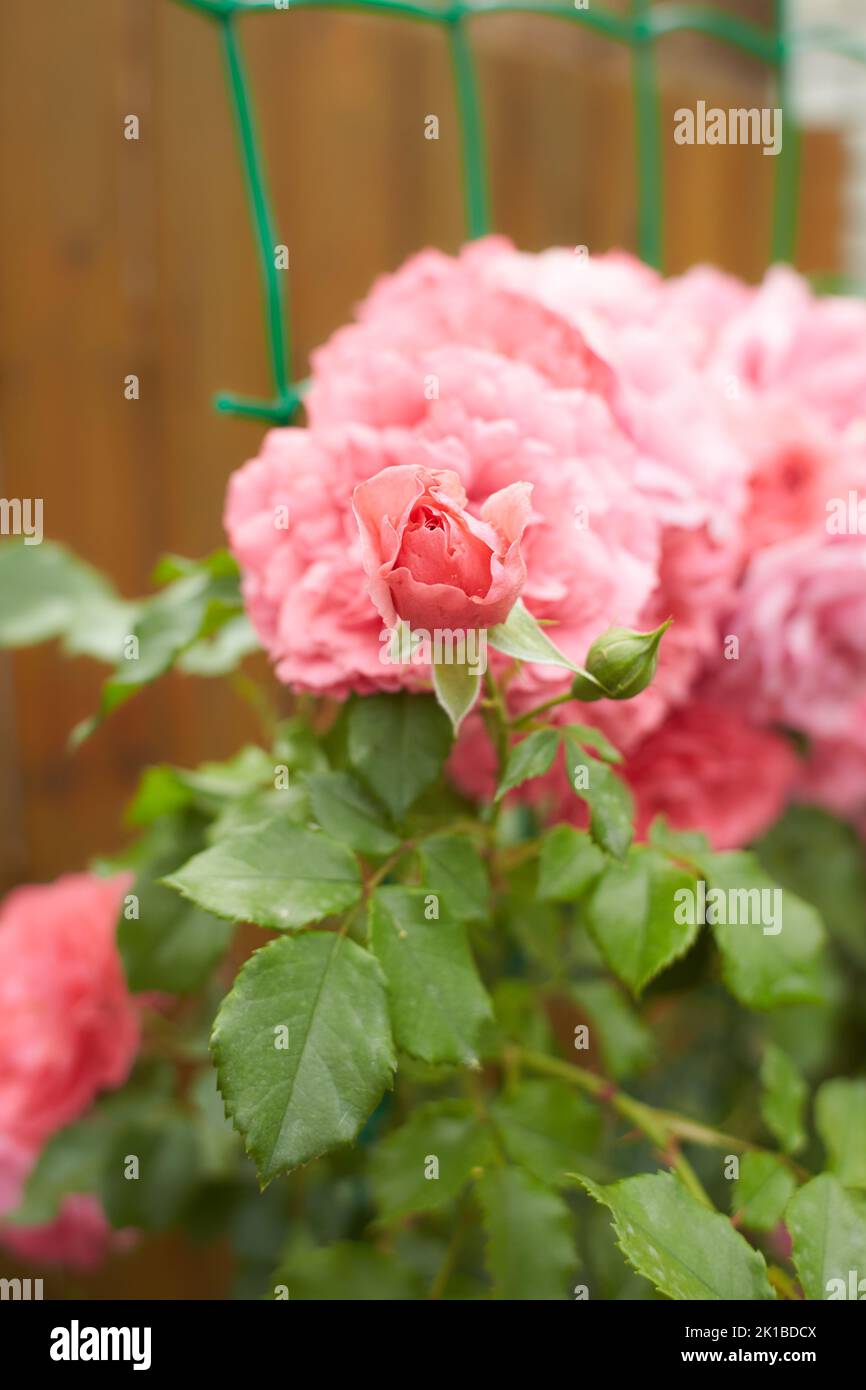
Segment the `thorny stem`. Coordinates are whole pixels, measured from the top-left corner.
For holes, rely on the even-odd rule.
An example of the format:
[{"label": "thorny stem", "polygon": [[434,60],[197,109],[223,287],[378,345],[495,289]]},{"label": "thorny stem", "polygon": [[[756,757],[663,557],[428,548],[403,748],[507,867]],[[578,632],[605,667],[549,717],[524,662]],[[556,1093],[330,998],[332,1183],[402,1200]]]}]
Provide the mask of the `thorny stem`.
[{"label": "thorny stem", "polygon": [[[673,1112],[657,1111],[662,1120],[679,1139],[711,1147],[717,1147],[744,1152],[764,1153],[769,1151],[756,1143],[732,1135]],[[812,1174],[787,1155],[772,1153],[801,1181],[808,1181]]]},{"label": "thorny stem", "polygon": [[235,671],[230,677],[230,685],[238,698],[253,709],[258,718],[266,738],[272,742],[276,736],[279,725],[279,714],[265,690],[242,671]]},{"label": "thorny stem", "polygon": [[375,889],[404,856],[412,851],[419,841],[411,840],[404,840],[400,845],[365,881],[361,898],[345,916],[339,929],[339,935],[345,936],[368,904]]},{"label": "thorny stem", "polygon": [[680,1153],[676,1141],[677,1137],[672,1127],[662,1119],[660,1113],[616,1088],[605,1079],[587,1070],[545,1055],[517,1048],[519,1059],[531,1070],[553,1076],[579,1088],[600,1102],[608,1104],[650,1139],[664,1156],[666,1162],[680,1177],[684,1184],[702,1204],[712,1207],[712,1203],[687,1159]]},{"label": "thorny stem", "polygon": [[488,670],[485,674],[485,682],[488,693],[489,705],[495,717],[495,730],[500,777],[503,775],[508,752],[508,737],[509,721],[502,694],[492,674]]},{"label": "thorny stem", "polygon": [[536,706],[517,718],[511,721],[508,725],[509,730],[514,731],[521,730],[546,711],[554,707],[571,701],[577,698],[569,691],[551,698]]},{"label": "thorny stem", "polygon": [[[649,1138],[660,1150],[669,1164],[695,1196],[706,1205],[713,1205],[688,1162],[679,1151],[679,1142],[683,1140],[710,1147],[755,1152],[764,1152],[759,1145],[735,1137],[672,1112],[654,1109],[621,1091],[604,1078],[588,1070],[556,1058],[515,1047],[509,1047],[510,1062],[517,1060],[530,1070],[557,1078],[579,1089],[601,1103],[606,1103]],[[810,1176],[806,1171],[789,1161],[789,1165],[802,1180]]]},{"label": "thorny stem", "polygon": [[369,898],[375,889],[404,856],[414,850],[418,842],[414,840],[405,840],[393,854],[386,859],[374,873],[370,876],[365,885],[365,897]]},{"label": "thorny stem", "polygon": [[458,1219],[440,1265],[434,1278],[427,1296],[428,1301],[440,1300],[455,1269],[464,1238],[467,1232],[470,1210],[468,1203],[464,1203],[459,1213]]},{"label": "thorny stem", "polygon": [[[498,778],[500,782],[505,774],[509,751],[509,734],[508,715],[502,691],[489,669],[485,674],[484,678],[488,696],[485,722],[489,733],[496,746]],[[491,825],[494,841],[505,802],[501,799],[495,802]]]},{"label": "thorny stem", "polygon": [[783,1299],[796,1301],[802,1301],[803,1295],[795,1280],[781,1268],[775,1265],[769,1265],[767,1272],[769,1281]]}]

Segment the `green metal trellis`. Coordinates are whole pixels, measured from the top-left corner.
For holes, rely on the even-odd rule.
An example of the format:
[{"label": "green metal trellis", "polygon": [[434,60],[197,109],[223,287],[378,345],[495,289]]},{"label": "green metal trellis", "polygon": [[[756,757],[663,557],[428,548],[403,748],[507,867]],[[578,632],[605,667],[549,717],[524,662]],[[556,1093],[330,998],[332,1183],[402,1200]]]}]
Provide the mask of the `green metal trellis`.
[{"label": "green metal trellis", "polygon": [[776,22],[772,33],[731,14],[684,4],[631,0],[629,16],[613,14],[591,4],[581,9],[577,0],[468,0],[438,5],[419,0],[221,0],[177,0],[209,17],[217,26],[224,55],[228,86],[249,198],[261,270],[273,397],[266,401],[223,394],[216,399],[218,409],[275,423],[288,423],[299,406],[303,386],[291,379],[290,319],[274,254],[278,243],[237,22],[244,13],[270,11],[286,15],[297,9],[344,9],[375,12],[440,24],[446,31],[450,49],[460,132],[467,234],[473,239],[490,231],[489,198],[482,116],[468,26],[471,18],[498,13],[523,13],[572,21],[631,48],[638,169],[638,253],[649,264],[662,268],[663,218],[661,139],[655,61],[655,41],[677,31],[694,31],[719,39],[775,68],[785,136],[776,164],[771,247],[771,260],[791,260],[796,230],[799,184],[799,131],[787,114],[790,108],[788,85],[790,57],[795,50],[809,49],[841,54],[866,65],[866,45],[829,26],[790,33],[785,22],[786,0],[775,0]]}]

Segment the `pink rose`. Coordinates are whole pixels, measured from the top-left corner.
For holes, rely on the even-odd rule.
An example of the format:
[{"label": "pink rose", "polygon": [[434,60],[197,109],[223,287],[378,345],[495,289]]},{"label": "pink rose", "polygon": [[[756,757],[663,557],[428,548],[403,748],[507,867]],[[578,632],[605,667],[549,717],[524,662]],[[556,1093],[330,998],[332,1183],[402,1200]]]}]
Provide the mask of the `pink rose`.
[{"label": "pink rose", "polygon": [[748,299],[724,322],[720,322],[713,354],[716,373],[734,376],[748,394],[781,393],[838,432],[863,419],[866,402],[866,354],[863,347],[866,330],[866,307],[860,298],[815,295],[803,278],[784,266],[771,268],[762,285],[748,294]]},{"label": "pink rose", "polygon": [[627,760],[623,771],[636,799],[636,837],[644,838],[654,817],[664,815],[675,829],[703,831],[717,851],[743,847],[770,826],[781,814],[798,771],[796,758],[786,740],[770,732],[748,725],[740,716],[725,710],[694,702],[673,713]]},{"label": "pink rose", "polygon": [[[593,639],[611,625],[640,626],[647,611],[675,612],[677,637],[664,651],[658,687],[628,722],[622,736],[632,742],[664,718],[671,701],[686,695],[711,644],[719,612],[730,605],[730,586],[740,558],[739,515],[744,504],[746,459],[726,423],[724,398],[707,387],[681,319],[666,328],[662,314],[668,283],[629,256],[579,257],[570,249],[523,255],[502,238],[488,238],[465,247],[457,257],[425,251],[376,284],[352,322],[314,354],[307,428],[274,430],[265,438],[259,455],[231,478],[224,516],[230,544],[240,564],[246,608],[282,680],[294,688],[339,697],[429,684],[429,667],[381,662],[381,621],[366,591],[364,557],[351,502],[356,486],[393,467],[453,472],[467,496],[460,509],[481,523],[490,497],[519,483],[532,485],[532,509],[518,550],[526,571],[520,597],[571,659],[580,663]],[[569,676],[560,668],[530,664],[522,670],[513,699],[533,703],[564,688]],[[460,528],[469,557],[478,537]],[[378,569],[382,537],[375,537],[371,554]]]},{"label": "pink rose", "polygon": [[138,1009],[129,995],[115,944],[115,926],[122,899],[131,879],[126,873],[107,880],[85,873],[62,877],[51,885],[22,887],[9,894],[0,908],[0,1134],[28,1147],[39,1147],[48,1136],[80,1115],[101,1089],[122,1085],[129,1072],[139,1044]]},{"label": "pink rose", "polygon": [[362,559],[372,599],[387,628],[394,627],[399,617],[414,628],[463,630],[489,627],[505,621],[523,586],[527,571],[519,545],[530,514],[531,485],[519,481],[491,495],[482,507],[480,521],[466,510],[467,498],[456,472],[408,466],[388,467],[354,489],[354,509],[360,532]]},{"label": "pink rose", "polygon": [[775,544],[817,529],[825,529],[827,498],[835,492],[843,493],[848,481],[840,466],[838,440],[811,416],[802,413],[787,394],[778,393],[773,398],[744,402],[736,414],[744,445],[750,455],[749,500],[744,525],[746,550],[749,555]]},{"label": "pink rose", "polygon": [[835,738],[845,734],[853,705],[866,693],[866,536],[829,536],[824,530],[758,552],[749,567],[726,631],[739,637],[739,659],[722,663],[721,677],[727,689],[738,698],[750,718],[761,723],[778,723],[820,738]]}]

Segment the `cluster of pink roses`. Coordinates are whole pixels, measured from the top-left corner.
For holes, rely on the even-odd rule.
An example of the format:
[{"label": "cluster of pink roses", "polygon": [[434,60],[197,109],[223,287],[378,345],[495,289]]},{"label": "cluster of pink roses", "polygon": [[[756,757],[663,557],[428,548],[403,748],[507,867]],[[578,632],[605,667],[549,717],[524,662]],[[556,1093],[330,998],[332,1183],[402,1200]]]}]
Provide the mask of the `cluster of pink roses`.
[{"label": "cluster of pink roses", "polygon": [[[859,487],[866,497],[866,305],[816,297],[794,272],[775,268],[757,289],[706,268],[667,281],[625,254],[586,259],[561,249],[530,256],[492,237],[466,247],[456,259],[428,250],[376,284],[356,318],[314,356],[307,428],[272,430],[257,457],[232,476],[226,506],[226,531],[243,571],[247,608],[281,678],[293,688],[337,697],[429,683],[430,669],[382,662],[382,626],[401,618],[421,627],[490,626],[519,595],[564,653],[580,664],[592,640],[611,624],[647,629],[672,616],[654,683],[633,701],[560,706],[558,715],[601,725],[627,754],[623,772],[635,794],[640,832],[660,812],[678,826],[705,830],[718,848],[742,845],[772,821],[792,795],[813,799],[855,819],[866,812],[866,517],[859,526]],[[479,717],[469,716],[452,759],[453,776],[472,795],[490,795],[493,762]],[[515,714],[567,688],[568,673],[554,666],[528,665],[507,690]],[[553,778],[525,790],[568,815]],[[806,736],[808,757],[796,757],[784,729]]]},{"label": "cluster of pink roses", "polygon": [[127,1078],[139,1046],[139,1012],[127,989],[115,941],[116,920],[130,878],[124,874],[107,880],[82,874],[66,876],[49,885],[21,887],[9,894],[0,908],[0,1243],[32,1263],[60,1263],[83,1269],[97,1265],[116,1241],[95,1196],[66,1195],[56,1219],[45,1226],[23,1227],[2,1222],[2,1217],[19,1206],[23,1185],[42,1147],[54,1133],[79,1118],[100,1090],[121,1085]]}]

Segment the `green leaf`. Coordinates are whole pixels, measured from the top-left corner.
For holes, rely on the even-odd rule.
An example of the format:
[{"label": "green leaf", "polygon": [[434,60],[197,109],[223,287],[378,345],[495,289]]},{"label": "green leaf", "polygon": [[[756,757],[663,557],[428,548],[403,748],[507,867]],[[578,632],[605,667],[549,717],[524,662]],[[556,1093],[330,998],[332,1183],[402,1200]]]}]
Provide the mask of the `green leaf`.
[{"label": "green leaf", "polygon": [[792,1060],[782,1049],[770,1043],[765,1050],[761,1068],[761,1081],[764,1089],[761,1100],[761,1112],[764,1122],[784,1150],[793,1154],[803,1146],[806,1137],[803,1126],[803,1118],[808,1089]]},{"label": "green leaf", "polygon": [[788,890],[783,891],[763,872],[753,854],[739,852],[711,855],[707,867],[707,875],[711,886],[725,891],[731,904],[738,902],[738,916],[751,915],[744,908],[747,893],[755,904],[761,892],[778,893],[781,897],[763,899],[768,906],[781,905],[781,930],[774,933],[773,923],[751,921],[711,925],[722,959],[723,976],[729,989],[740,1002],[753,1009],[770,1009],[781,1005],[821,1001],[820,958],[824,931],[816,912]]},{"label": "green leaf", "polygon": [[4,1221],[12,1225],[32,1226],[46,1224],[54,1220],[65,1197],[71,1194],[92,1194],[100,1191],[108,1153],[113,1141],[113,1127],[102,1118],[88,1118],[53,1134],[42,1149],[27,1179],[22,1201],[14,1212],[5,1214]]},{"label": "green leaf", "polygon": [[866,859],[861,838],[854,827],[816,806],[796,805],[789,808],[783,817],[756,846],[756,852],[764,868],[777,882],[817,908],[830,936],[859,965],[866,967]]},{"label": "green leaf", "polygon": [[732,1212],[736,1214],[741,1225],[753,1231],[769,1231],[775,1228],[782,1219],[787,1205],[797,1186],[796,1180],[781,1159],[772,1154],[758,1153],[745,1153],[740,1159],[740,1173],[732,1193]]},{"label": "green leaf", "polygon": [[382,856],[392,853],[399,845],[399,840],[383,823],[382,813],[353,776],[346,772],[313,773],[307,780],[313,813],[316,819],[330,836],[361,853]]},{"label": "green leaf", "polygon": [[107,688],[103,702],[111,705],[117,697],[115,687],[137,687],[154,679],[169,669],[176,657],[200,634],[211,595],[209,581],[203,575],[194,575],[178,581],[145,602],[134,631],[138,646],[138,656],[122,659]]},{"label": "green leaf", "polygon": [[252,830],[225,836],[210,848],[193,857],[164,881],[204,909],[236,921],[248,921],[281,930],[297,928],[350,908],[360,898],[361,882],[357,862],[347,849],[321,833],[302,829],[279,817]]},{"label": "green leaf", "polygon": [[584,675],[592,684],[596,684],[593,679],[559,650],[536,620],[525,607],[521,599],[517,599],[505,623],[488,628],[488,643],[496,649],[515,658],[537,664],[552,664]]},{"label": "green leaf", "polygon": [[433,663],[433,683],[437,701],[449,717],[455,735],[459,730],[462,722],[477,700],[481,682],[481,675],[467,664],[451,663]]},{"label": "green leaf", "polygon": [[195,1132],[187,1119],[177,1114],[161,1121],[135,1122],[121,1129],[114,1139],[107,1159],[101,1192],[103,1205],[110,1222],[116,1229],[131,1228],[153,1231],[163,1231],[176,1224],[199,1179],[199,1150]]},{"label": "green leaf", "polygon": [[495,800],[499,801],[507,792],[520,785],[526,780],[544,775],[549,769],[555,756],[559,741],[558,731],[551,729],[541,729],[531,733],[510,749],[504,774],[497,789]]},{"label": "green leaf", "polygon": [[636,993],[691,946],[698,932],[697,923],[676,921],[677,893],[684,890],[693,894],[695,880],[652,847],[640,846],[632,849],[625,863],[609,865],[597,884],[587,904],[587,921],[593,937],[610,969]]},{"label": "green leaf", "polygon": [[787,1207],[786,1222],[793,1242],[793,1260],[806,1297],[812,1300],[850,1297],[850,1272],[855,1270],[855,1283],[866,1276],[866,1197],[859,1193],[847,1192],[836,1178],[823,1173],[800,1188]]},{"label": "green leaf", "polygon": [[220,1088],[228,1113],[256,1165],[263,1183],[353,1139],[376,1105],[396,1068],[381,970],[372,956],[352,941],[334,933],[312,932],[273,941],[250,957],[218,1012],[211,1041]]},{"label": "green leaf", "polygon": [[133,631],[142,609],[141,602],[123,600],[111,590],[102,594],[79,598],[70,614],[62,635],[62,646],[65,653],[71,656],[86,655],[113,666],[122,650],[124,638]]},{"label": "green leaf", "polygon": [[379,695],[360,700],[351,707],[349,715],[348,746],[351,764],[398,821],[403,816],[421,792],[439,776],[452,744],[452,733],[449,719],[432,698],[402,692],[395,695]]},{"label": "green leaf", "polygon": [[486,867],[474,843],[464,835],[444,834],[428,837],[418,846],[424,872],[424,881],[431,891],[440,897],[447,915],[457,920],[474,920],[487,918],[490,910],[490,892]]},{"label": "green leaf", "polygon": [[117,942],[130,990],[160,990],[172,994],[188,994],[203,987],[232,937],[232,927],[182,899],[159,881],[203,845],[199,819],[187,812],[162,816],[142,842],[143,855],[136,863],[138,875],[118,914]]},{"label": "green leaf", "polygon": [[398,1262],[392,1252],[386,1254],[362,1243],[345,1241],[312,1250],[304,1249],[290,1255],[273,1277],[273,1288],[285,1288],[291,1301],[417,1301],[424,1298],[424,1288],[417,1273]]},{"label": "green leaf", "polygon": [[[55,638],[75,635],[74,650],[103,656],[105,636],[98,640],[90,619],[96,616],[117,626],[117,615],[125,622],[133,608],[118,598],[107,580],[60,544],[44,540],[40,545],[28,545],[21,541],[11,541],[0,545],[0,648],[23,647]],[[108,659],[117,659],[118,645]],[[89,644],[86,635],[87,625],[91,628]],[[88,624],[80,622],[83,615],[87,616]]]},{"label": "green leaf", "polygon": [[575,901],[582,898],[599,876],[608,862],[606,856],[591,840],[588,833],[563,823],[553,827],[542,840],[539,868],[538,895],[543,901]]},{"label": "green leaf", "polygon": [[[220,823],[221,832],[226,823],[243,818],[241,814],[255,805],[259,812],[256,823],[282,813],[293,819],[308,819],[308,797],[300,782],[277,790],[275,786],[276,767],[273,757],[262,748],[250,744],[228,760],[204,763],[191,770],[164,764],[147,768],[142,776],[134,799],[127,811],[127,820],[134,825],[148,825],[179,810],[192,807]],[[297,807],[303,808],[298,817],[291,813]]]},{"label": "green leaf", "polygon": [[664,816],[659,815],[654,818],[649,828],[648,840],[653,846],[666,852],[673,858],[678,859],[705,872],[704,866],[712,857],[709,841],[702,832],[675,830],[669,826]]},{"label": "green leaf", "polygon": [[273,759],[265,750],[256,745],[247,745],[231,758],[224,761],[203,763],[193,770],[175,769],[179,782],[214,810],[226,799],[241,797],[260,789],[275,787],[275,768]]},{"label": "green leaf", "polygon": [[238,835],[251,833],[267,826],[276,819],[309,829],[312,815],[307,788],[302,783],[278,789],[270,788],[226,799],[207,830],[208,843],[212,845],[224,839],[235,839]]},{"label": "green leaf", "polygon": [[[587,757],[581,744],[567,729],[563,735],[566,769],[569,781],[577,796],[587,804],[590,814],[590,835],[600,847],[620,859],[626,854],[632,838],[633,800],[629,788],[605,763],[592,756]],[[578,771],[586,785],[576,785]]]},{"label": "green leaf", "polygon": [[236,586],[240,578],[239,565],[229,550],[223,546],[200,558],[193,558],[173,553],[165,553],[159,559],[151,576],[151,581],[155,586],[163,587],[177,580],[190,576],[203,575],[209,578],[233,581]]},{"label": "green leaf", "polygon": [[604,761],[613,764],[619,764],[623,762],[623,757],[621,753],[601,731],[591,726],[573,723],[565,726],[563,733],[567,734],[573,745],[590,748],[600,758]]},{"label": "green leaf", "polygon": [[424,915],[428,895],[421,889],[387,886],[376,889],[370,904],[371,947],[385,974],[394,1036],[399,1048],[429,1063],[470,1063],[476,1060],[484,1025],[492,1018],[492,1005],[478,975],[462,923],[447,916],[429,921]]},{"label": "green leaf", "polygon": [[565,1202],[531,1175],[517,1168],[499,1167],[488,1172],[477,1184],[487,1234],[486,1263],[493,1280],[493,1298],[507,1300],[560,1300],[569,1297],[577,1265],[571,1212]]},{"label": "green leaf", "polygon": [[494,1161],[495,1152],[489,1130],[480,1127],[470,1102],[459,1100],[431,1101],[417,1107],[403,1126],[390,1134],[375,1147],[371,1156],[370,1175],[374,1197],[383,1217],[390,1219],[440,1207],[455,1198],[470,1179],[473,1169],[485,1167]]},{"label": "green leaf", "polygon": [[577,1173],[574,1178],[599,1202],[610,1210],[618,1243],[629,1263],[669,1299],[688,1301],[771,1300],[775,1296],[767,1278],[765,1260],[734,1229],[727,1218],[700,1203],[672,1173],[658,1173],[629,1178],[609,1186],[599,1186]]},{"label": "green leaf", "polygon": [[188,1097],[193,1107],[193,1122],[200,1151],[202,1174],[207,1178],[231,1179],[235,1174],[240,1153],[239,1137],[226,1116],[223,1101],[218,1088],[216,1072],[209,1064],[201,1070],[189,1085]]},{"label": "green leaf", "polygon": [[555,1045],[550,1023],[545,1013],[538,1010],[536,989],[525,980],[505,977],[498,980],[491,987],[496,1024],[507,1038],[519,1042],[521,1046],[538,1051],[555,1051]]},{"label": "green leaf", "polygon": [[200,908],[185,901],[159,881],[191,853],[190,832],[170,824],[162,827],[158,850],[138,876],[131,891],[137,902],[137,916],[126,916],[136,905],[125,900],[118,920],[117,941],[129,988],[134,992],[154,990],[177,994],[194,992],[204,985],[231,939],[233,927]]},{"label": "green leaf", "polygon": [[177,666],[185,674],[211,678],[228,674],[236,670],[245,657],[262,649],[261,642],[246,613],[240,613],[230,618],[210,637],[195,642],[179,655]]},{"label": "green leaf", "polygon": [[606,979],[572,983],[568,992],[581,1009],[589,1018],[593,1035],[597,1034],[605,1070],[614,1078],[621,1080],[645,1069],[653,1060],[655,1053],[655,1042],[651,1030],[644,1025],[631,1003],[618,986]]},{"label": "green leaf", "polygon": [[324,746],[333,733],[334,728],[341,728],[345,726],[344,712],[348,706],[342,706],[340,715],[330,734],[323,737],[315,732],[312,727],[299,717],[281,721],[277,728],[272,752],[275,763],[287,766],[290,771],[313,773],[329,770],[329,760]]},{"label": "green leaf", "polygon": [[165,763],[146,768],[142,774],[133,799],[126,811],[126,820],[132,826],[147,826],[165,816],[169,816],[187,807],[193,799],[190,791],[181,781],[176,769]]},{"label": "green leaf", "polygon": [[497,1099],[490,1107],[492,1117],[501,1134],[509,1159],[549,1186],[558,1186],[566,1181],[566,1174],[595,1151],[601,1135],[601,1118],[597,1107],[565,1085],[555,1081],[537,1080],[522,1083],[514,1094]]},{"label": "green leaf", "polygon": [[242,606],[236,569],[226,573],[223,565],[210,557],[200,562],[189,562],[190,571],[158,593],[137,605],[137,617],[132,630],[123,636],[115,670],[103,687],[98,714],[78,726],[71,737],[74,744],[82,743],[101,722],[143,687],[168,671],[195,641],[212,635],[231,619],[241,614]]},{"label": "green leaf", "polygon": [[849,1080],[838,1078],[826,1082],[817,1090],[815,1106],[816,1127],[828,1153],[828,1165],[840,1182],[849,1187],[866,1187],[866,1079]]},{"label": "green leaf", "polygon": [[508,876],[507,893],[501,895],[497,904],[497,929],[504,929],[512,937],[529,961],[541,967],[545,977],[560,977],[563,969],[563,949],[567,931],[560,912],[554,904],[539,901],[537,887],[538,863],[528,858],[513,868]]}]

